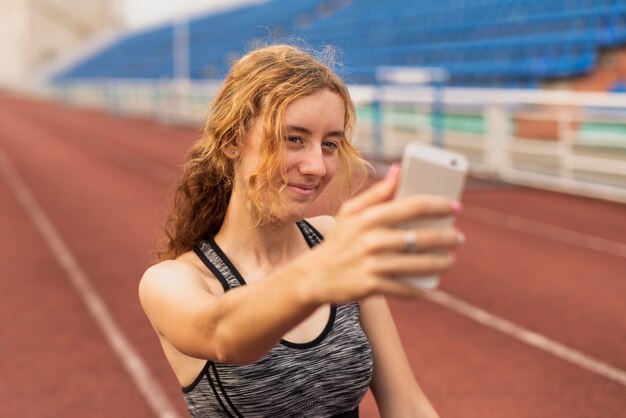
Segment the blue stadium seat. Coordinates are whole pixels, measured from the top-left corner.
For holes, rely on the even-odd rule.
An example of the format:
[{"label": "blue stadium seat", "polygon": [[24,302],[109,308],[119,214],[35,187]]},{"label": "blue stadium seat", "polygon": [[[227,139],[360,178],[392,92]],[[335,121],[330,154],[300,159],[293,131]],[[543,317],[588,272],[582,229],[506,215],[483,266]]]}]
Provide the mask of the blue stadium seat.
[{"label": "blue stadium seat", "polygon": [[[618,47],[626,44],[626,5],[624,0],[393,0],[274,0],[225,12],[195,17],[189,23],[190,75],[192,79],[219,78],[226,73],[232,61],[254,46],[255,42],[271,42],[285,38],[302,38],[314,47],[330,44],[338,47],[345,55],[345,80],[356,83],[374,83],[376,68],[383,65],[437,66],[446,68],[450,72],[452,85],[501,86],[538,86],[543,79],[581,75],[590,72],[596,64],[599,48]],[[173,78],[173,46],[175,29],[171,23],[159,27],[130,35],[60,75],[59,79],[112,77],[127,78]]]}]

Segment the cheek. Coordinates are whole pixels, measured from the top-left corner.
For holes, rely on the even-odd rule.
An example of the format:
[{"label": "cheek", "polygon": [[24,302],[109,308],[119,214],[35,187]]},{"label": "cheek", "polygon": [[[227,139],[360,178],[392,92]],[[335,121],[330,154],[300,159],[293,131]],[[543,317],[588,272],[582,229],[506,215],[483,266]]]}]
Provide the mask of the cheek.
[{"label": "cheek", "polygon": [[297,166],[299,162],[301,157],[300,157],[296,154],[289,152],[287,152],[282,160],[279,164],[282,170],[287,171],[289,171],[293,169]]},{"label": "cheek", "polygon": [[326,176],[327,176],[329,180],[333,178],[337,172],[339,163],[338,158],[334,157],[330,159],[330,160],[326,165]]}]

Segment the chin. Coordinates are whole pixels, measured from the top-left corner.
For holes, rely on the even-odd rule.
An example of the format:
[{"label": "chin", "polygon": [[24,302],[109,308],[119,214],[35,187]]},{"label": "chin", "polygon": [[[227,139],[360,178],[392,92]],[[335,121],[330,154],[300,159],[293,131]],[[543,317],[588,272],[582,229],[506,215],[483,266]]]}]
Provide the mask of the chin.
[{"label": "chin", "polygon": [[319,190],[316,190],[315,195],[304,198],[296,196],[296,197],[287,195],[282,197],[282,203],[281,207],[274,207],[271,214],[272,221],[278,224],[285,223],[290,223],[302,220],[303,219],[308,216],[312,208],[316,206],[315,203],[320,194]]},{"label": "chin", "polygon": [[308,207],[307,210],[286,210],[280,218],[281,221],[286,223],[295,222],[299,221],[305,218],[308,211]]},{"label": "chin", "polygon": [[308,203],[304,204],[300,204],[293,204],[287,207],[282,208],[280,213],[275,214],[274,218],[277,223],[290,223],[299,221],[305,218],[312,204]]}]

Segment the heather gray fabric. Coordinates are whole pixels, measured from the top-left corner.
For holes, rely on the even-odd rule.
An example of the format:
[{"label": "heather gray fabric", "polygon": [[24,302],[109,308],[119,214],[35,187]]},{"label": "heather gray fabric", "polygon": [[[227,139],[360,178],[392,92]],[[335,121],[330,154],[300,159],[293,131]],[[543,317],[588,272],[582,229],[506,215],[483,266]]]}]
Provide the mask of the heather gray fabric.
[{"label": "heather gray fabric", "polygon": [[[345,305],[333,306],[326,328],[315,340],[305,344],[296,344],[283,340],[259,361],[248,365],[232,365],[209,361],[193,384],[182,389],[191,417],[281,417],[330,417],[356,409],[368,389],[373,369],[372,353],[366,337],[360,325],[358,302]],[[208,239],[200,244],[196,252],[219,279],[226,290],[246,283],[212,239]],[[311,248],[321,242],[322,237],[311,225],[300,221],[298,225]]]}]

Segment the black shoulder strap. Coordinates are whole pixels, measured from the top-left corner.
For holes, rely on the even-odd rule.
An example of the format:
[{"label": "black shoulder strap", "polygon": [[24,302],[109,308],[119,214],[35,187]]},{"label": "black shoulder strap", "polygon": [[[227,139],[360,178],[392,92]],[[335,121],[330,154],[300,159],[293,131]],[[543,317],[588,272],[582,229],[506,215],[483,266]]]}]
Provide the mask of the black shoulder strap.
[{"label": "black shoulder strap", "polygon": [[[194,252],[221,283],[225,291],[227,291],[234,287],[247,284],[244,279],[214,240],[210,237],[202,241],[199,245],[194,248]],[[307,220],[303,220],[296,223],[309,246],[314,247],[323,241],[323,237]]]},{"label": "black shoulder strap", "polygon": [[208,238],[200,243],[197,247],[194,248],[194,251],[203,262],[221,283],[225,291],[227,291],[234,287],[246,284],[243,278],[227,257],[221,250],[212,238]]},{"label": "black shoulder strap", "polygon": [[324,238],[322,234],[316,229],[307,221],[303,219],[304,220],[296,222],[304,237],[310,247],[312,248],[321,243]]}]

